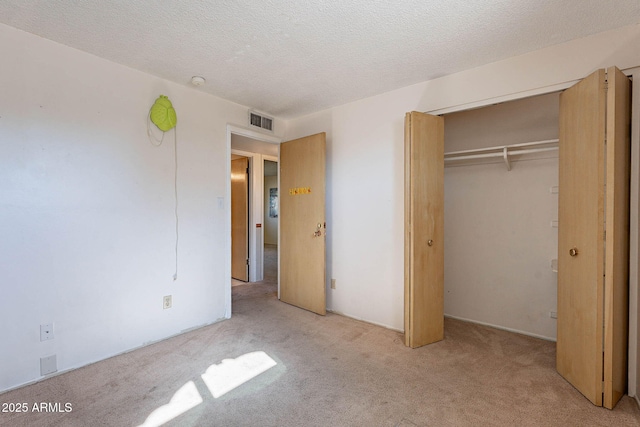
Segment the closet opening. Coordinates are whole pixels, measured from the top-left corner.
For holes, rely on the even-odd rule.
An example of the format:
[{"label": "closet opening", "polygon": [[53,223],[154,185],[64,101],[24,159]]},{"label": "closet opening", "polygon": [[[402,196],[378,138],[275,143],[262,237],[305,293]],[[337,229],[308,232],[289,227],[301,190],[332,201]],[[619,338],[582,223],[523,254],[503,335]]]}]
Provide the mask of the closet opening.
[{"label": "closet opening", "polygon": [[499,328],[552,341],[556,340],[557,274],[554,270],[558,249],[558,174],[559,92],[555,92],[464,111],[445,114],[444,148],[445,156],[444,183],[444,316]]},{"label": "closet opening", "polygon": [[637,289],[637,185],[637,121],[630,110],[637,107],[638,97],[632,97],[631,79],[616,67],[598,69],[559,93],[552,93],[440,116],[416,112],[405,114],[405,344],[414,348],[443,339],[443,315],[556,342],[556,371],[595,405],[612,409],[627,390],[628,366],[632,377],[637,373],[627,356],[633,361],[637,330],[634,317],[638,309],[631,292]]}]

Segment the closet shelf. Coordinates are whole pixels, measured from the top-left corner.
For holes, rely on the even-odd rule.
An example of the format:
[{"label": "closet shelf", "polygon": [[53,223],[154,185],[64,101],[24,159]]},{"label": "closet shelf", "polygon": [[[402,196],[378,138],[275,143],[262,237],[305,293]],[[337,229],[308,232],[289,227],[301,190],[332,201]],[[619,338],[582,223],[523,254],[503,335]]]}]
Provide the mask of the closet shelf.
[{"label": "closet shelf", "polygon": [[558,139],[547,140],[517,144],[459,151],[444,153],[444,157],[445,163],[459,161],[481,159],[501,157],[509,171],[511,170],[511,161],[510,156],[515,155],[531,154],[535,153],[558,150]]}]

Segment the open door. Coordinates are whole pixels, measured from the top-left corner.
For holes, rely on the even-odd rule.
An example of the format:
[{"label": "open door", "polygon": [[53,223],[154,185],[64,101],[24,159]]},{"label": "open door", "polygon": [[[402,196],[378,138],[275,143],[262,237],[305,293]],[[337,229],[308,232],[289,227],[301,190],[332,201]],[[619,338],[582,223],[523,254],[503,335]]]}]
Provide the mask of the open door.
[{"label": "open door", "polygon": [[607,70],[598,70],[561,94],[560,99],[558,275],[557,371],[595,405],[613,408],[626,389],[626,370],[628,294],[629,172],[629,128],[630,88],[629,79],[614,67]]},{"label": "open door", "polygon": [[249,251],[248,236],[249,218],[249,183],[248,178],[249,158],[242,157],[231,161],[231,243],[232,251],[231,268],[232,278],[247,282],[249,279]]},{"label": "open door", "polygon": [[321,133],[280,144],[280,193],[279,197],[280,207],[280,268],[279,273],[281,301],[285,302],[321,315],[326,314],[325,246],[325,172],[326,142],[324,133]]},{"label": "open door", "polygon": [[442,340],[444,335],[444,118],[417,112],[406,113],[405,122],[405,321],[405,345],[414,348]]}]

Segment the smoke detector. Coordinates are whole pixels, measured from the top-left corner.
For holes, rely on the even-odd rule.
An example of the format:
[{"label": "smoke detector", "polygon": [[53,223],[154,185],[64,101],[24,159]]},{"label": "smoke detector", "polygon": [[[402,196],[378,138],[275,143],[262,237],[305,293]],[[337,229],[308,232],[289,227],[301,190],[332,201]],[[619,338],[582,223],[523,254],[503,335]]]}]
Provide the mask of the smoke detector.
[{"label": "smoke detector", "polygon": [[206,81],[203,77],[199,76],[193,76],[191,80],[191,83],[195,86],[199,86],[204,85]]}]

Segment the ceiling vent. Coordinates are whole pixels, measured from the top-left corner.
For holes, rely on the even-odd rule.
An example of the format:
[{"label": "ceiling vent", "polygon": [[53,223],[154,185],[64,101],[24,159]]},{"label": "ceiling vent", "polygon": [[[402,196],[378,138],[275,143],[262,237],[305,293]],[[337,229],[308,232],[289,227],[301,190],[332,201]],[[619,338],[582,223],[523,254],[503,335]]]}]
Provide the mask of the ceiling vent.
[{"label": "ceiling vent", "polygon": [[273,118],[265,116],[263,114],[253,111],[249,111],[249,125],[253,126],[273,132]]}]

